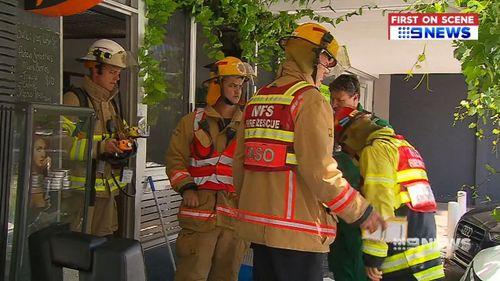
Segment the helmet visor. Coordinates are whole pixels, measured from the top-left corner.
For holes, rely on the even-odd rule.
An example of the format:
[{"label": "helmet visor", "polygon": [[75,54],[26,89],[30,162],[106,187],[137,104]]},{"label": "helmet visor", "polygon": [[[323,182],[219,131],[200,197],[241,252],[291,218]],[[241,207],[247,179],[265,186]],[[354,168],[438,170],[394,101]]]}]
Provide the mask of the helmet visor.
[{"label": "helmet visor", "polygon": [[350,68],[351,66],[348,53],[346,46],[340,46],[338,50],[336,59],[337,59],[339,65],[346,69]]},{"label": "helmet visor", "polygon": [[126,51],[126,56],[125,61],[127,68],[132,67],[138,67],[138,62],[136,54],[135,54],[130,51]]},{"label": "helmet visor", "polygon": [[346,71],[350,69],[351,66],[349,58],[346,47],[345,46],[341,46],[338,51],[336,61],[336,63],[333,67],[329,68],[329,73],[325,76],[333,76],[337,77],[342,74]]}]

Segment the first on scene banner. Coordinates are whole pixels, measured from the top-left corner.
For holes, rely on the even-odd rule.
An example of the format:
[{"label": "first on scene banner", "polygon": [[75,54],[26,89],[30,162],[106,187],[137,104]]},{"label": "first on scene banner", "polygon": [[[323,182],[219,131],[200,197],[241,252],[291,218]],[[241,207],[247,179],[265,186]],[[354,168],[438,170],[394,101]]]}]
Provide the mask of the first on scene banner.
[{"label": "first on scene banner", "polygon": [[418,13],[389,13],[388,18],[388,39],[391,40],[478,40],[479,15],[470,13],[436,13],[432,14]]}]

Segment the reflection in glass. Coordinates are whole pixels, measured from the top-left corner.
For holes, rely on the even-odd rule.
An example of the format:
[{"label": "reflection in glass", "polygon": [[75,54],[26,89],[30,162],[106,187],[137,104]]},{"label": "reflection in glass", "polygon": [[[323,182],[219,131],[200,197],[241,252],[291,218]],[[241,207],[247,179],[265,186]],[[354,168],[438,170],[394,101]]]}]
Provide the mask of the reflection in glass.
[{"label": "reflection in glass", "polygon": [[[85,177],[76,179],[72,176],[76,173],[85,175],[89,165],[87,158],[91,135],[86,133],[90,131],[92,114],[92,110],[58,106],[33,105],[28,107],[17,119],[21,120],[26,119],[26,125],[20,124],[16,127],[15,136],[14,160],[9,211],[9,236],[7,250],[8,262],[12,263],[9,270],[15,270],[18,280],[31,280],[30,271],[30,261],[29,238],[31,234],[55,223],[69,223],[72,231],[82,231],[86,199]],[[22,147],[23,140],[28,140],[26,147]],[[25,207],[17,208],[18,203]],[[24,115],[25,112],[33,113]]]}]

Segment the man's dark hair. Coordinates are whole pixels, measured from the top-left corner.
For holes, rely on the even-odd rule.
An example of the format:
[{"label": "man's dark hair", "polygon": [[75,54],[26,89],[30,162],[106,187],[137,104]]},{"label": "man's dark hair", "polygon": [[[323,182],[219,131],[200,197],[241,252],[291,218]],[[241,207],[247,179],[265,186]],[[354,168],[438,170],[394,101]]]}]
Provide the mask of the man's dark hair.
[{"label": "man's dark hair", "polygon": [[360,95],[360,84],[358,78],[354,75],[342,74],[334,80],[329,84],[329,88],[331,93],[343,91],[347,93],[351,96],[353,96],[356,94]]}]

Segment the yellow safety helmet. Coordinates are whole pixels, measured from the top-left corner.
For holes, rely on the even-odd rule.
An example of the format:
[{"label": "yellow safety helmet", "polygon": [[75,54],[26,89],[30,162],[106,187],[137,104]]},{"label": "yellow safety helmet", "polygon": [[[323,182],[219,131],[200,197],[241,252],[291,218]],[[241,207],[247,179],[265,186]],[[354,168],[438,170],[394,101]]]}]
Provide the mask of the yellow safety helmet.
[{"label": "yellow safety helmet", "polygon": [[242,77],[245,79],[245,83],[249,79],[255,76],[252,67],[247,63],[242,61],[236,57],[228,56],[223,59],[218,61],[211,66],[210,74],[210,78],[203,83],[208,84],[207,103],[209,105],[214,105],[217,101],[221,95],[221,87],[220,87],[223,77],[233,76]]},{"label": "yellow safety helmet", "polygon": [[326,28],[319,24],[315,23],[305,23],[298,26],[291,35],[283,38],[279,42],[280,46],[284,49],[288,40],[295,38],[299,38],[307,41],[319,47],[329,54],[333,58],[337,61],[337,56],[339,48],[339,44],[334,38],[333,36]]},{"label": "yellow safety helmet", "polygon": [[87,54],[78,60],[85,62],[85,67],[90,67],[95,66],[96,63],[103,63],[116,66],[118,67],[125,68],[130,65],[129,61],[128,54],[122,46],[114,41],[106,39],[101,39],[94,42],[89,48]]}]

